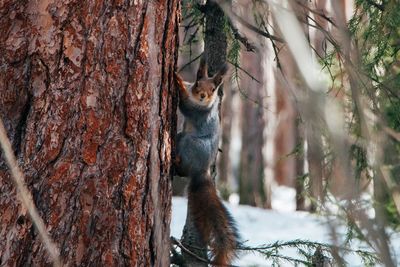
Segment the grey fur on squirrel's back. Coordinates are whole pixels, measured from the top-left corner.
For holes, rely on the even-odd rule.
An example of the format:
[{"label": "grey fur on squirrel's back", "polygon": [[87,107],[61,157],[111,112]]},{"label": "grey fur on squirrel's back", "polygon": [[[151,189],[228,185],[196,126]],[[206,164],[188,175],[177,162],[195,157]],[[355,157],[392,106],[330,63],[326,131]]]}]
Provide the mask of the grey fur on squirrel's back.
[{"label": "grey fur on squirrel's back", "polygon": [[[207,169],[215,157],[218,150],[219,120],[217,109],[218,109],[218,102],[216,101],[211,108],[202,112],[185,117],[190,123],[194,129],[192,132],[182,132],[177,135],[177,154],[180,155],[180,166],[177,171],[180,176],[190,176],[190,174],[202,173]],[[184,148],[184,153],[179,149]],[[185,114],[181,108],[183,114]]]}]

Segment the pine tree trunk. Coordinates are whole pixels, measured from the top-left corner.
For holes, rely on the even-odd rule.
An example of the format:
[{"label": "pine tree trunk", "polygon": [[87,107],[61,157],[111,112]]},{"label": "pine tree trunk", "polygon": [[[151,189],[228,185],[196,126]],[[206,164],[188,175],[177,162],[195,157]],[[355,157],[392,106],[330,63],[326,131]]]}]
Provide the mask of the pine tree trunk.
[{"label": "pine tree trunk", "polygon": [[[178,4],[177,0],[161,1],[34,1],[3,1],[0,6],[0,111],[20,165],[24,171],[26,183],[33,195],[35,204],[60,252],[63,263],[72,266],[169,266],[169,231],[171,194],[170,169],[175,122],[176,101],[172,78],[176,60]],[[0,158],[0,266],[48,266],[50,262],[26,212],[19,202],[4,161]]]}]

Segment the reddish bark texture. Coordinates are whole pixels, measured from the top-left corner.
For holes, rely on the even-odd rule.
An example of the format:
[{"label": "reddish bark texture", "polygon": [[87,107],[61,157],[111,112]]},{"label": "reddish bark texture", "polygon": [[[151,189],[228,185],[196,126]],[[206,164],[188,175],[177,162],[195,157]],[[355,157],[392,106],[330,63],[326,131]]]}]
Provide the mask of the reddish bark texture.
[{"label": "reddish bark texture", "polygon": [[[26,175],[26,182],[34,197],[34,201],[52,237],[58,245],[63,262],[71,266],[167,266],[169,261],[170,187],[170,171],[172,139],[175,132],[175,116],[176,103],[172,76],[176,60],[178,0],[152,1],[72,1],[66,0],[0,1],[0,114],[4,120],[20,164]],[[25,211],[19,203],[3,159],[0,159],[0,266],[48,266],[49,259]]]}]

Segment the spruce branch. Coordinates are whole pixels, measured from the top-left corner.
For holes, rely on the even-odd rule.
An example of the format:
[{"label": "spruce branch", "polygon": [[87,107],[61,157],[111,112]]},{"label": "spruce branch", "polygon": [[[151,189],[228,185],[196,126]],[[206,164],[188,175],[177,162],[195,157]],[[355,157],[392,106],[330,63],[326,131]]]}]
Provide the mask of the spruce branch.
[{"label": "spruce branch", "polygon": [[346,247],[338,246],[325,243],[299,239],[288,241],[277,241],[273,243],[254,247],[241,245],[238,250],[248,251],[252,251],[257,252],[269,258],[277,257],[285,259],[291,261],[295,261],[306,265],[310,265],[310,263],[301,259],[287,257],[278,253],[280,249],[287,248],[294,248],[298,249],[301,254],[308,257],[302,248],[306,248],[315,250],[315,253],[313,255],[309,255],[311,258],[317,254],[321,254],[325,253],[333,258],[334,251],[342,251],[348,253],[352,253],[357,255],[364,260],[375,263],[379,262],[379,258],[375,253],[368,251],[360,249],[353,249]]},{"label": "spruce branch", "polygon": [[250,42],[246,36],[242,35],[239,31],[233,24],[231,20],[229,18],[228,23],[228,24],[232,31],[234,38],[241,42],[245,47],[247,51],[251,52],[255,52],[257,49],[255,45]]},{"label": "spruce branch", "polygon": [[[198,256],[198,255],[189,249],[191,248],[193,249],[200,249],[202,248],[198,248],[190,246],[189,246],[190,248],[189,248],[186,246],[182,244],[182,242],[174,237],[171,236],[170,239],[172,244],[177,246],[187,253],[188,254],[202,262],[209,264],[217,264],[218,266],[233,267],[238,267],[240,266],[230,265],[220,265],[212,261],[203,258]],[[175,249],[175,253],[177,253],[176,251]]]},{"label": "spruce branch", "polygon": [[232,20],[232,19],[238,22],[242,25],[248,29],[261,35],[266,38],[279,42],[284,43],[285,41],[280,37],[271,34],[260,29],[248,22],[236,13],[229,8],[229,4],[228,1],[224,0],[216,0],[215,2],[219,5],[226,15]]},{"label": "spruce branch", "polygon": [[240,65],[236,63],[229,60],[227,60],[228,63],[232,65],[236,68],[240,70],[253,80],[260,84],[262,83],[259,80],[246,70],[241,67],[240,66]]},{"label": "spruce branch", "polygon": [[384,11],[384,4],[379,4],[377,3],[372,0],[366,0],[367,3],[375,7],[381,11]]}]

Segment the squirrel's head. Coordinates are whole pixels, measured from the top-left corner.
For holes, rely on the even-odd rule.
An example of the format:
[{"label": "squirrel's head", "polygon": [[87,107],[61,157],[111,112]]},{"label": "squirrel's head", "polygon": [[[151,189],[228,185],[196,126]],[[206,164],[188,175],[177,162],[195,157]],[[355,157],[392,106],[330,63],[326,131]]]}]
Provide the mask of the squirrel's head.
[{"label": "squirrel's head", "polygon": [[197,74],[196,80],[190,88],[189,96],[192,101],[193,102],[200,106],[209,107],[214,103],[217,98],[217,92],[220,86],[222,85],[224,76],[227,73],[228,67],[225,63],[220,69],[214,76],[208,77],[206,61],[204,57],[202,57],[199,68]]},{"label": "squirrel's head", "polygon": [[[210,78],[207,76],[207,72],[206,67],[200,66],[196,81],[191,88],[191,98],[196,101],[196,103],[202,106],[208,106],[212,105],[215,101],[217,97],[217,92],[219,88],[223,82],[223,77],[228,70],[225,64],[224,67],[217,72],[217,74]],[[206,70],[203,72],[202,67]]]}]

